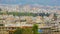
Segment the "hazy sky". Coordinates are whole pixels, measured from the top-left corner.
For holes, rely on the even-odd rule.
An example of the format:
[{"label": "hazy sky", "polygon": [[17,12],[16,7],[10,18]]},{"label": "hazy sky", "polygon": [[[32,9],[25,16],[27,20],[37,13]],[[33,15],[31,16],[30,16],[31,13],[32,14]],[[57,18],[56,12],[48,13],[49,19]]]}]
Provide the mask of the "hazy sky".
[{"label": "hazy sky", "polygon": [[36,4],[45,5],[56,6],[60,6],[60,0],[0,0],[0,4]]}]

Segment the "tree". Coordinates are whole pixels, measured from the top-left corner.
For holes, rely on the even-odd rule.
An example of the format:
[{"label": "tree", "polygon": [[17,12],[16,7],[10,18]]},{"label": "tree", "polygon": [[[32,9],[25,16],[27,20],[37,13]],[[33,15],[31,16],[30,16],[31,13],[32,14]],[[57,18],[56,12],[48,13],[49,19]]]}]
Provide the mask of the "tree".
[{"label": "tree", "polygon": [[24,28],[23,34],[33,34],[32,29],[33,28]]},{"label": "tree", "polygon": [[35,24],[33,26],[33,34],[38,34],[38,26],[39,25]]},{"label": "tree", "polygon": [[22,28],[18,28],[14,33],[15,34],[23,34],[23,29]]}]

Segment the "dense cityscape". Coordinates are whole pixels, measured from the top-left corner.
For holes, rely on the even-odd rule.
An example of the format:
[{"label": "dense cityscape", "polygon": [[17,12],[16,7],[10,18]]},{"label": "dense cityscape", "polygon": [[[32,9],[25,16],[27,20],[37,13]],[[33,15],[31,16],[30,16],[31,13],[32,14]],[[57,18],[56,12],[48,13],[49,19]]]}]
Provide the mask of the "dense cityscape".
[{"label": "dense cityscape", "polygon": [[[45,32],[45,29],[47,29],[49,30],[46,30],[47,31],[43,34],[48,34],[48,32],[60,31],[60,7],[54,6],[55,7],[51,6],[46,6],[36,5],[38,6],[32,5],[21,5],[23,6],[19,5],[0,5],[0,32],[1,30],[0,34],[14,34],[12,33],[18,28],[32,28],[34,24],[37,24],[38,25],[38,29],[44,29]],[[31,34],[33,33],[29,33],[27,34]],[[53,34],[55,33],[51,33],[49,34]],[[14,31],[12,32],[10,31]],[[49,29],[49,28],[50,28],[51,29]]]}]

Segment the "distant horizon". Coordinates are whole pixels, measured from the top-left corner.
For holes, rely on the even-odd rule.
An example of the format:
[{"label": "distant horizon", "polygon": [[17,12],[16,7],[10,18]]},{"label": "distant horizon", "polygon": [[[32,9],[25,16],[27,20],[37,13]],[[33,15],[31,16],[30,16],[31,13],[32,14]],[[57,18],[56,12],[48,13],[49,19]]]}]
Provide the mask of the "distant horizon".
[{"label": "distant horizon", "polygon": [[34,4],[38,4],[36,5],[40,4],[38,5],[49,6],[60,6],[60,0],[0,0],[0,4],[4,4],[11,5],[21,5],[32,4],[33,5]]}]

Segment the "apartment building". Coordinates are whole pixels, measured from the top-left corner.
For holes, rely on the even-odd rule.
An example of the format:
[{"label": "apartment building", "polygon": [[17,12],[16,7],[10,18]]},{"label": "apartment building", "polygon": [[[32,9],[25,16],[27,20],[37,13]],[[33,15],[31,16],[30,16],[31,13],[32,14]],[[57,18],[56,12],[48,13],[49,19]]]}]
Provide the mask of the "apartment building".
[{"label": "apartment building", "polygon": [[[0,33],[3,34],[8,34],[13,33],[16,29],[22,27],[20,28],[27,26],[28,27],[32,27],[34,23],[35,25],[35,23],[38,24],[39,29],[40,28],[42,28],[47,27],[45,28],[50,27],[54,26],[52,24],[48,26],[46,23],[46,21],[49,21],[50,24],[51,23],[54,21],[50,21],[49,20],[53,20],[51,19],[55,17],[52,17],[55,15],[51,14],[49,17],[43,16],[45,17],[39,16],[34,17],[32,16],[19,16],[7,15],[0,15],[0,30],[1,32]],[[56,23],[55,20],[54,23]],[[12,33],[12,31],[13,31],[13,32]],[[47,19],[48,19],[48,20],[47,20]]]}]

